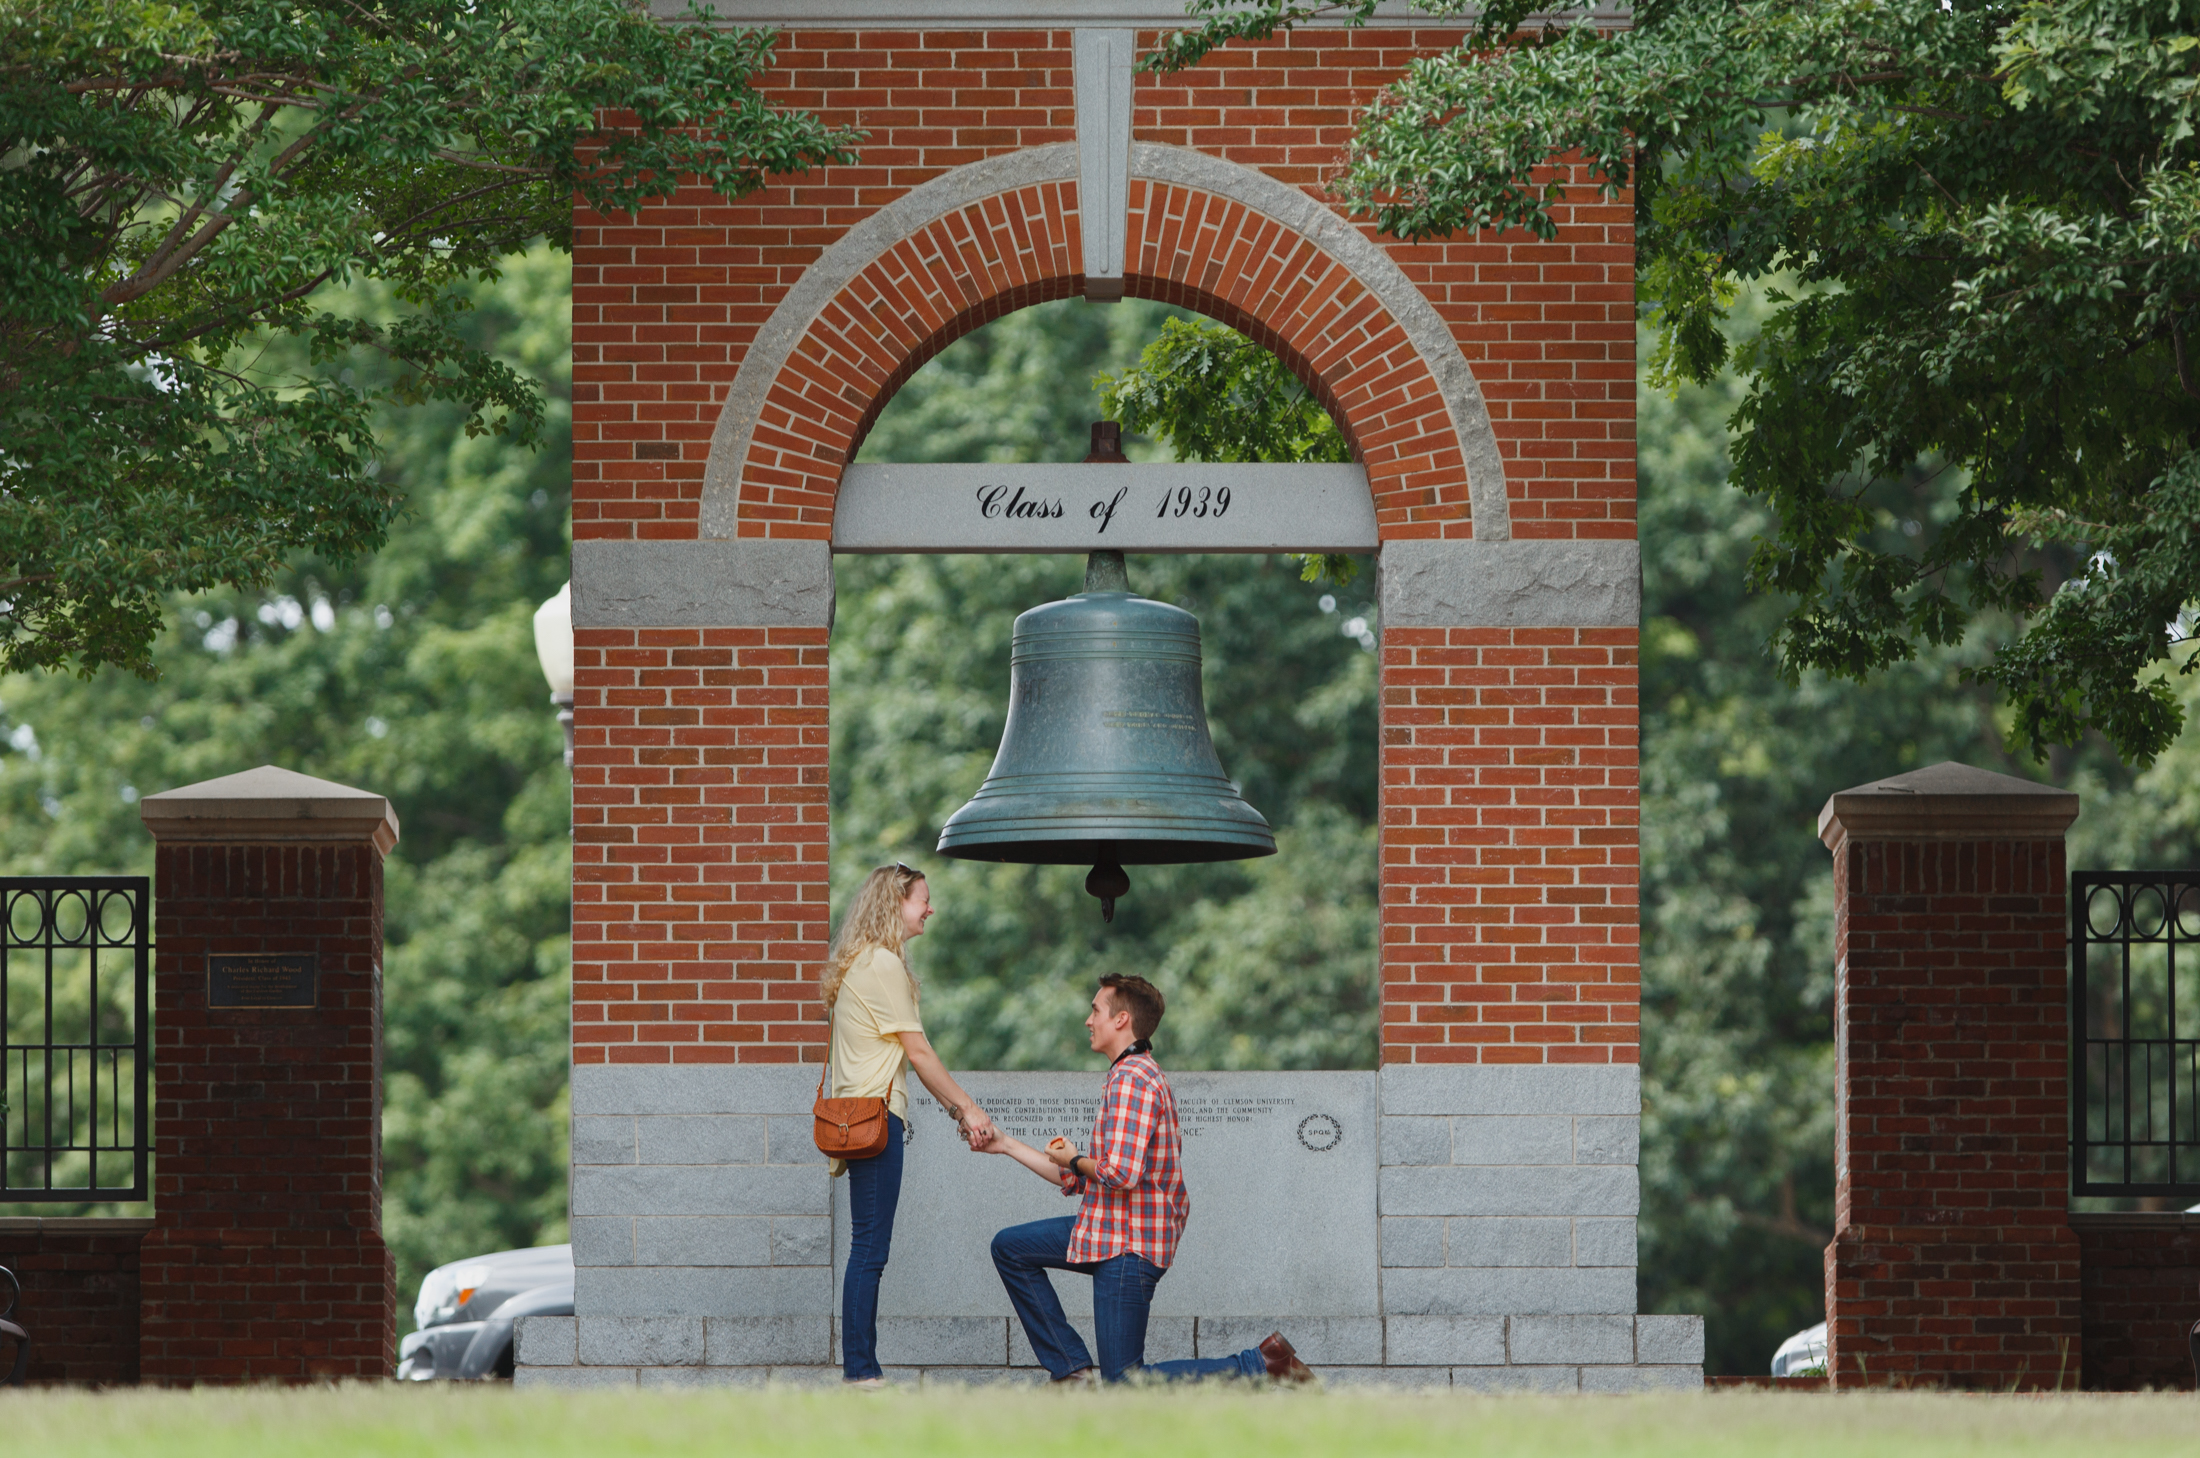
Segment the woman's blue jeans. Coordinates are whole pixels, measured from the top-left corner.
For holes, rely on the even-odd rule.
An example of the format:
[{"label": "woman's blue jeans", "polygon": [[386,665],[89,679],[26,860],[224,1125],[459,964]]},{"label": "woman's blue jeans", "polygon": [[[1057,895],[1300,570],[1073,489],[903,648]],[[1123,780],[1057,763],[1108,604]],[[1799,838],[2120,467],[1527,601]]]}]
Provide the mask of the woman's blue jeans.
[{"label": "woman's blue jeans", "polygon": [[901,1117],[889,1114],[887,1147],[877,1156],[848,1162],[851,1233],[851,1249],[842,1279],[842,1338],[844,1377],[849,1381],[883,1375],[876,1355],[879,1282],[888,1259],[903,1170],[904,1126]]},{"label": "woman's blue jeans", "polygon": [[995,1265],[1041,1365],[1058,1381],[1094,1365],[1083,1340],[1067,1320],[1047,1272],[1050,1268],[1075,1271],[1092,1276],[1095,1333],[1101,1378],[1113,1384],[1141,1371],[1170,1380],[1220,1376],[1266,1377],[1266,1363],[1256,1348],[1223,1357],[1144,1363],[1144,1347],[1152,1296],[1166,1270],[1129,1251],[1097,1263],[1071,1262],[1067,1254],[1075,1217],[1061,1217],[1003,1229],[992,1241]]}]

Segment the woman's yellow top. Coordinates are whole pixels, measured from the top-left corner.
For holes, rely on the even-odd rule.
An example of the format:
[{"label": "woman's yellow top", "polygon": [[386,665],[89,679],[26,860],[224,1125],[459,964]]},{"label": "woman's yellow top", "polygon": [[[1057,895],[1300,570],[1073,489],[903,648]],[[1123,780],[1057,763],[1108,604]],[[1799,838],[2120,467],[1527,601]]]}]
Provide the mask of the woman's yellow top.
[{"label": "woman's yellow top", "polygon": [[[896,1034],[922,1031],[916,985],[899,956],[876,946],[857,958],[847,971],[833,1006],[827,1080],[830,1098],[886,1098],[890,1113],[907,1121],[906,1076],[909,1060]],[[846,1163],[835,1159],[832,1173],[839,1174]]]}]

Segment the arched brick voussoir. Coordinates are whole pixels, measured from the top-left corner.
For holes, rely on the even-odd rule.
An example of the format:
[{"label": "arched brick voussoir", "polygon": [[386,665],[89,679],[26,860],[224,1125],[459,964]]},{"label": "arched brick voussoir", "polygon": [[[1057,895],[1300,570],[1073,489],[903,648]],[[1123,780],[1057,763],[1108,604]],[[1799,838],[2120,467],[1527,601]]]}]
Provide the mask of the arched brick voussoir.
[{"label": "arched brick voussoir", "polygon": [[[1269,347],[1312,387],[1366,464],[1383,537],[1462,536],[1510,540],[1503,465],[1482,395],[1447,325],[1381,246],[1304,193],[1254,170],[1181,148],[1134,145],[1126,266],[1126,292],[1178,303],[1219,319]],[[829,539],[838,478],[885,402],[920,364],[961,334],[1009,311],[1082,291],[1073,145],[1058,145],[991,158],[935,178],[858,224],[814,263],[780,303],[743,360],[718,421],[704,482],[700,530],[703,537],[780,536]]]}]

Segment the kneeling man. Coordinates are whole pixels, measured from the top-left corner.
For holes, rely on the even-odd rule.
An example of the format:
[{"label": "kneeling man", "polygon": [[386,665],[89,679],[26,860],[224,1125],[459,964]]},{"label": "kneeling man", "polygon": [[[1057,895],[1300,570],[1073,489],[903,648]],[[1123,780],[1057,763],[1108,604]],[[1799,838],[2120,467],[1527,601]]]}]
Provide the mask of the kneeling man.
[{"label": "kneeling man", "polygon": [[1177,1112],[1170,1085],[1152,1054],[1150,1040],[1164,1013],[1163,995],[1143,978],[1110,975],[1102,979],[1086,1021],[1092,1049],[1113,1059],[1086,1153],[1057,1137],[1042,1153],[994,1128],[972,1148],[1008,1155],[1083,1202],[1079,1215],[1043,1220],[1002,1230],[991,1243],[994,1261],[1038,1359],[1056,1382],[1088,1380],[1094,1360],[1065,1316],[1046,1271],[1071,1270],[1091,1275],[1100,1376],[1112,1384],[1142,1370],[1170,1379],[1231,1375],[1305,1382],[1313,1377],[1280,1333],[1231,1357],[1144,1363],[1146,1327],[1154,1291],[1169,1267],[1189,1213]]}]

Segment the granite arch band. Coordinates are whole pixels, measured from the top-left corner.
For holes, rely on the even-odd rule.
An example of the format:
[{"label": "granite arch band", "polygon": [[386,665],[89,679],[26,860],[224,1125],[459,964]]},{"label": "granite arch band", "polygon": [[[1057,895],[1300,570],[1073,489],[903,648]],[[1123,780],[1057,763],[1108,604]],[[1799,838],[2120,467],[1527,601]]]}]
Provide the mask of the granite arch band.
[{"label": "granite arch band", "polygon": [[[802,468],[780,460],[776,445],[803,445],[769,422],[800,418],[799,367],[806,342],[828,356],[846,352],[818,342],[837,328],[863,326],[899,356],[890,377],[845,429],[811,433],[808,476],[839,471],[890,389],[957,332],[1043,298],[1072,296],[1083,286],[1075,235],[1076,146],[1064,142],[967,164],[913,189],[852,228],[803,273],[760,330],[737,371],[714,430],[702,485],[699,530],[701,537],[828,535],[829,505],[805,518],[770,505],[775,487],[791,488]],[[1150,270],[1161,243],[1149,221],[1129,239],[1130,292],[1184,301],[1253,332],[1295,367],[1354,435],[1356,387],[1365,394],[1379,372],[1389,399],[1401,374],[1440,404],[1441,430],[1389,430],[1369,468],[1380,510],[1405,479],[1464,475],[1456,503],[1407,508],[1408,491],[1389,499],[1385,527],[1492,542],[1511,540],[1504,465],[1486,403],[1448,325],[1384,250],[1311,196],[1247,167],[1176,147],[1138,143],[1130,150],[1133,190],[1162,209],[1204,196],[1240,210],[1279,247],[1298,250],[1304,267],[1330,271],[1365,304],[1352,327],[1366,337],[1395,335],[1413,355],[1402,370],[1391,359],[1317,367],[1315,334],[1329,321],[1307,314],[1267,319],[1254,310],[1234,318],[1197,279]],[[940,267],[956,239],[1005,222],[1016,236],[1023,277],[1008,287],[989,289]],[[877,276],[889,258],[910,278],[959,291],[956,307],[904,308],[892,318]],[[1043,194],[1025,202],[1049,236],[1025,238],[1026,217],[1001,218],[1009,199],[1034,187]],[[831,482],[820,482],[808,497],[826,503]],[[1203,272],[1210,276],[1223,260],[1202,258]]]}]

